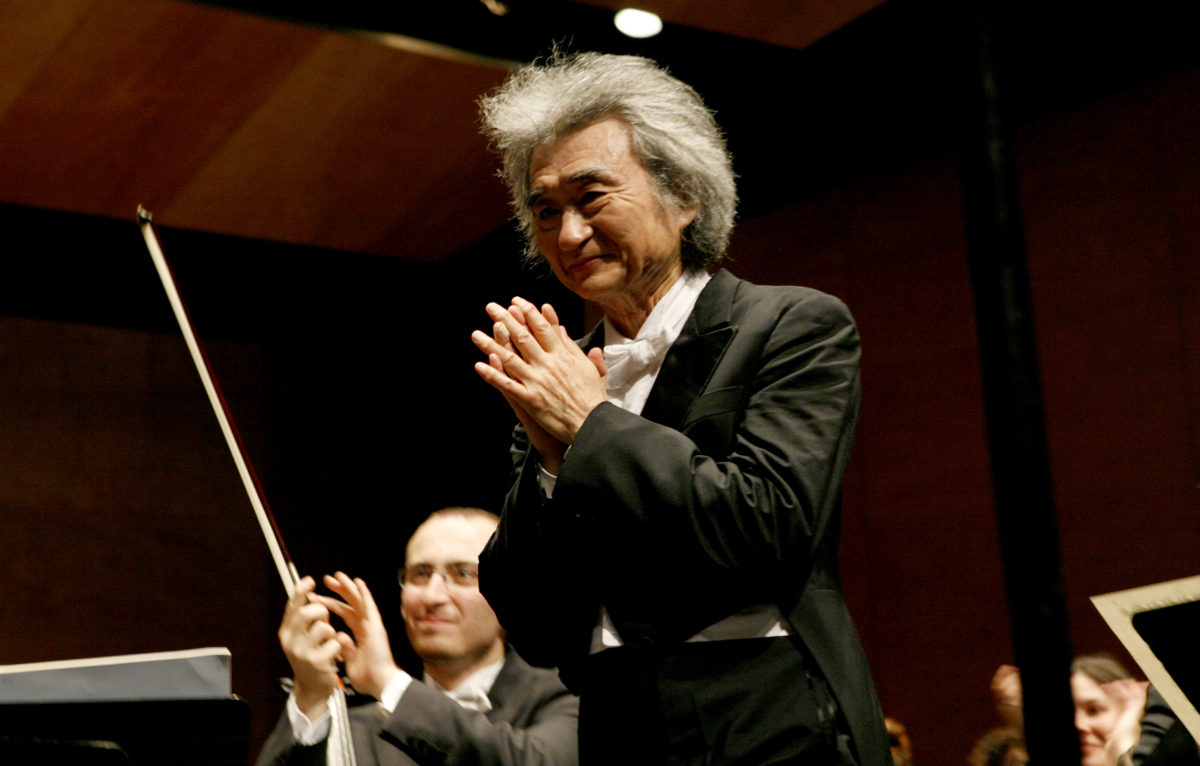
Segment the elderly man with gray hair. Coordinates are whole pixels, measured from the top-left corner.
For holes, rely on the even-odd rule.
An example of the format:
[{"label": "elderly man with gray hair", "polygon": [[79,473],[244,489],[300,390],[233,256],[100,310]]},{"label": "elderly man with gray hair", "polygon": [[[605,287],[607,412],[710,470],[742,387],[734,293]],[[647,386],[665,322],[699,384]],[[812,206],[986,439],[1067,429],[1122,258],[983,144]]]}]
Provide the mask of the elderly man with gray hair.
[{"label": "elderly man with gray hair", "polygon": [[604,310],[604,321],[578,343],[569,340],[553,308],[514,298],[509,306],[487,305],[492,326],[471,336],[486,358],[475,371],[507,399],[520,422],[516,443],[519,472],[506,500],[499,527],[481,557],[481,588],[521,653],[536,663],[558,666],[567,686],[581,695],[580,763],[731,764],[807,763],[882,766],[890,759],[884,725],[865,658],[837,582],[838,494],[859,405],[859,341],[853,321],[841,301],[808,288],[756,286],[716,268],[728,245],[737,200],[731,161],[715,119],[694,90],[643,57],[563,53],[521,69],[481,103],[486,132],[501,157],[515,213],[527,236],[530,257],[546,263],[565,287]]}]

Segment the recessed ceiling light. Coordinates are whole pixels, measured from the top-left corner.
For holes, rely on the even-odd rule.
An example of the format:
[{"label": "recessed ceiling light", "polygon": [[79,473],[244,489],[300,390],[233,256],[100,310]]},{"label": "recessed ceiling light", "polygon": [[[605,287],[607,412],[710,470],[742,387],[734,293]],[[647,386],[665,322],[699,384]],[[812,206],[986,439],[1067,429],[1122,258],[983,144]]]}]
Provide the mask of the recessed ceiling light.
[{"label": "recessed ceiling light", "polygon": [[628,8],[617,12],[614,18],[614,23],[618,30],[630,37],[639,39],[651,37],[661,32],[663,25],[660,17],[655,14],[637,9]]}]

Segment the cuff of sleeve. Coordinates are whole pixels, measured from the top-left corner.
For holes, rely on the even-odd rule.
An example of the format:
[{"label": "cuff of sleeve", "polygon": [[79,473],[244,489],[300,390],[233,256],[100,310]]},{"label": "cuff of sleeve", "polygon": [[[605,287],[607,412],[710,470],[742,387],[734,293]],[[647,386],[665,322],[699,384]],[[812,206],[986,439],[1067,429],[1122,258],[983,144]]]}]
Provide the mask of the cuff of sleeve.
[{"label": "cuff of sleeve", "polygon": [[537,464],[537,482],[545,499],[551,499],[552,497],[557,478],[556,474],[552,474],[546,470],[539,461]]},{"label": "cuff of sleeve", "polygon": [[404,693],[413,680],[412,676],[401,670],[385,687],[380,695],[380,704],[388,713],[392,713],[395,709]]},{"label": "cuff of sleeve", "polygon": [[328,708],[315,721],[311,721],[299,708],[293,695],[289,695],[286,707],[288,718],[296,741],[302,745],[313,745],[327,739],[331,726]]}]

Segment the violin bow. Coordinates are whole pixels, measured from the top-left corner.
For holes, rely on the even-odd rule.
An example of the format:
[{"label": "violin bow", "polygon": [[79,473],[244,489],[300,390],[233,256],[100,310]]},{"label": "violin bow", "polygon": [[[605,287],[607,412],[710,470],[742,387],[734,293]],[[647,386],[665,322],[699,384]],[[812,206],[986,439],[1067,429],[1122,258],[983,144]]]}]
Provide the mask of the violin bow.
[{"label": "violin bow", "polygon": [[[140,204],[137,209],[137,217],[148,249],[172,309],[255,514],[289,600],[293,595],[300,576],[283,542],[281,533],[266,501],[262,487],[250,462],[239,432],[236,428],[226,400],[213,374],[210,362],[194,332],[191,320],[153,225],[153,215]],[[327,756],[329,766],[356,766],[349,729],[345,689],[339,676],[339,687],[330,696],[331,728]]]}]

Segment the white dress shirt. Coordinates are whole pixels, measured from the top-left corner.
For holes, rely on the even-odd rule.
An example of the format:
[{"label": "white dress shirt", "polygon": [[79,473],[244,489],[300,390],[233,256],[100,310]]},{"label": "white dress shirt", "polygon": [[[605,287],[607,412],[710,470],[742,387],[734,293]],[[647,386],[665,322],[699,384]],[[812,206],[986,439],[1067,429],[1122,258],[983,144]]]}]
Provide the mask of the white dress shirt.
[{"label": "white dress shirt", "polygon": [[[454,700],[464,708],[485,713],[493,708],[488,694],[504,664],[504,658],[474,672],[453,690],[447,690],[425,673],[423,682]],[[288,695],[287,712],[295,738],[301,745],[313,745],[327,739],[331,726],[330,712],[326,710],[313,722],[299,709],[293,695]],[[413,679],[411,675],[401,670],[387,685],[380,694],[378,706],[389,714],[393,712]]]}]

